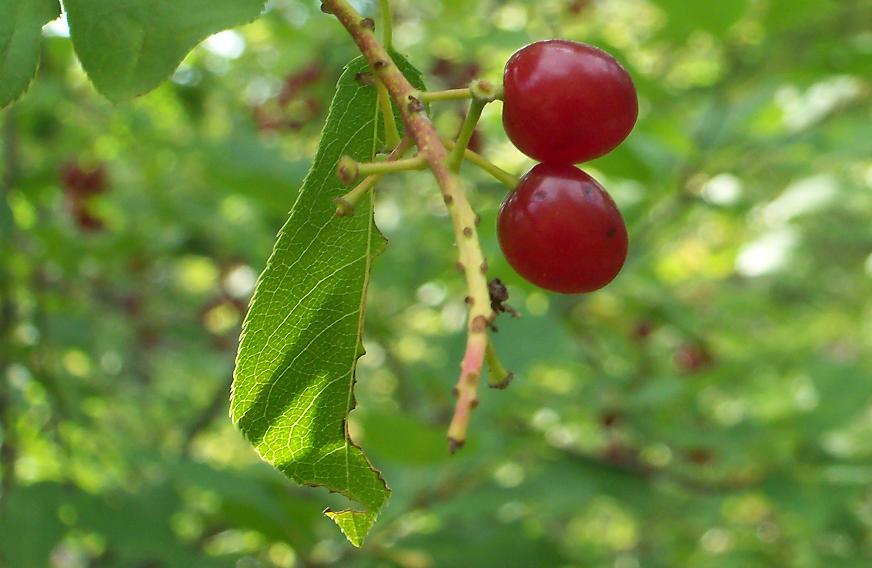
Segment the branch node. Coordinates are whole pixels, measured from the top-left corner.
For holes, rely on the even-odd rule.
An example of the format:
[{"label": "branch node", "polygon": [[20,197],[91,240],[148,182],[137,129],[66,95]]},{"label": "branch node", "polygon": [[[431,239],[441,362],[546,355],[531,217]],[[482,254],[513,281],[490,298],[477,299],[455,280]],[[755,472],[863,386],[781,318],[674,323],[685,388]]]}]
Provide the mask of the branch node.
[{"label": "branch node", "polygon": [[337,176],[343,184],[350,185],[355,182],[359,175],[359,166],[357,161],[347,155],[343,155],[340,159],[337,165]]},{"label": "branch node", "polygon": [[363,18],[360,22],[360,26],[365,29],[372,31],[376,30],[375,29],[375,22],[372,18],[366,17],[368,18]]},{"label": "branch node", "polygon": [[363,71],[365,72],[358,72],[355,76],[356,82],[362,86],[374,86],[375,82],[374,78],[371,72]]},{"label": "branch node", "polygon": [[413,113],[422,112],[425,108],[424,104],[417,98],[409,94],[408,110]]},{"label": "branch node", "polygon": [[336,216],[340,217],[344,217],[353,216],[355,209],[356,208],[343,197],[338,197],[333,200],[336,205]]},{"label": "branch node", "polygon": [[514,378],[514,373],[508,372],[501,380],[495,381],[489,381],[488,387],[499,390],[505,390],[510,384]]},{"label": "branch node", "polygon": [[489,103],[501,98],[502,96],[502,89],[486,80],[477,79],[470,83],[470,92],[473,98],[482,102]]}]

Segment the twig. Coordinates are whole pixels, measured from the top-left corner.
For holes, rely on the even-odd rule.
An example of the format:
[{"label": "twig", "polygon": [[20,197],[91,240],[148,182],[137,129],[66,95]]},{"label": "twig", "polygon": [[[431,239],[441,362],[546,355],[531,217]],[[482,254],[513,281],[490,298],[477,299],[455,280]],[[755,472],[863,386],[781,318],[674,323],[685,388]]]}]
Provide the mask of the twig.
[{"label": "twig", "polygon": [[[356,206],[361,200],[365,196],[372,190],[377,183],[384,175],[383,173],[377,173],[367,177],[354,188],[343,196],[339,197],[334,200],[337,207],[336,212],[336,216],[348,216],[353,215]],[[408,137],[404,137],[387,158],[386,161],[396,160],[402,157],[405,152],[410,148],[411,142]]]},{"label": "twig", "polygon": [[379,42],[372,29],[371,21],[364,18],[345,0],[323,0],[322,10],[335,16],[346,29],[378,78],[382,81],[399,109],[406,127],[406,132],[411,136],[435,177],[452,221],[459,254],[458,268],[463,272],[467,283],[469,309],[467,346],[461,365],[461,374],[456,386],[457,400],[454,416],[449,427],[449,447],[453,452],[465,442],[470,412],[478,403],[477,390],[487,344],[487,326],[492,316],[489,300],[486,275],[487,266],[476,232],[477,217],[471,207],[458,177],[449,167],[448,153],[431,121],[425,112],[424,104],[415,96],[420,94],[408,81]]}]

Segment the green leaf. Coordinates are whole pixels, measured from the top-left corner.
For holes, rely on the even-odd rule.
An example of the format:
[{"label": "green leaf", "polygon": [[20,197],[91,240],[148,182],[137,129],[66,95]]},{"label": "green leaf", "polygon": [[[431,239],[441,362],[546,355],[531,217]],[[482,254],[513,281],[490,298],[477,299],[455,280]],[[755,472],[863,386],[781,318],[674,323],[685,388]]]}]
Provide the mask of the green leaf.
[{"label": "green leaf", "polygon": [[[300,484],[324,486],[361,504],[364,510],[327,511],[352,544],[360,546],[389,495],[387,485],[362,452],[348,437],[345,420],[355,404],[353,392],[356,361],[363,353],[361,338],[367,288],[372,261],[386,243],[374,225],[371,196],[360,205],[352,218],[336,218],[333,200],[347,191],[335,176],[336,163],[343,154],[368,162],[381,146],[379,117],[375,88],[358,83],[356,75],[368,68],[360,57],[348,65],[340,79],[315,160],[257,286],[243,329],[232,393],[231,415],[237,425],[264,459]],[[396,61],[417,87],[423,88],[419,73],[398,57]]]},{"label": "green leaf", "polygon": [[81,63],[96,88],[109,99],[117,102],[145,93],[156,87],[172,73],[190,50],[202,40],[219,31],[252,21],[261,13],[265,0],[65,0],[64,5],[67,12],[72,40]]},{"label": "green leaf", "polygon": [[0,109],[14,101],[24,93],[34,76],[38,66],[42,27],[59,16],[61,12],[58,0],[3,0],[0,4]]}]

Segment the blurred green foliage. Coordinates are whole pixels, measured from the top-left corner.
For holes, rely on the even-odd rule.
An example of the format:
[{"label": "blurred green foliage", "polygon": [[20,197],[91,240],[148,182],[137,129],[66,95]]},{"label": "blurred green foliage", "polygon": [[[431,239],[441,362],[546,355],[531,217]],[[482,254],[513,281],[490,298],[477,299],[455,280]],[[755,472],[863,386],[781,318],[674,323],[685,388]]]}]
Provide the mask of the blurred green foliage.
[{"label": "blurred green foliage", "polygon": [[[560,36],[594,43],[614,53],[635,76],[642,104],[638,129],[618,151],[588,166],[626,213],[632,256],[615,284],[589,297],[548,296],[524,284],[500,258],[493,227],[503,189],[467,166],[492,272],[507,281],[522,319],[501,321],[496,345],[518,378],[506,392],[484,391],[466,449],[449,459],[443,441],[463,339],[463,287],[455,272],[451,230],[432,180],[424,173],[392,177],[379,187],[376,218],[390,245],[375,263],[352,434],[391,482],[393,495],[364,548],[356,552],[321,514],[325,502],[344,503],[320,490],[297,488],[260,461],[225,416],[236,338],[247,299],[317,147],[323,114],[342,66],[356,54],[341,28],[309,1],[275,0],[265,16],[248,26],[213,37],[189,56],[170,82],[135,102],[112,107],[90,88],[58,23],[46,28],[41,71],[26,98],[3,113],[2,198],[0,202],[0,400],[2,494],[0,565],[12,568],[102,566],[576,566],[643,567],[864,566],[872,562],[872,303],[872,149],[869,71],[872,67],[872,3],[868,0],[659,0],[395,1],[396,47],[426,73],[431,87],[455,86],[475,75],[497,80],[507,56],[529,40]],[[495,106],[486,110],[479,141],[487,157],[519,174],[531,163],[507,144]],[[437,106],[435,120],[447,134],[458,127],[461,107]]]}]

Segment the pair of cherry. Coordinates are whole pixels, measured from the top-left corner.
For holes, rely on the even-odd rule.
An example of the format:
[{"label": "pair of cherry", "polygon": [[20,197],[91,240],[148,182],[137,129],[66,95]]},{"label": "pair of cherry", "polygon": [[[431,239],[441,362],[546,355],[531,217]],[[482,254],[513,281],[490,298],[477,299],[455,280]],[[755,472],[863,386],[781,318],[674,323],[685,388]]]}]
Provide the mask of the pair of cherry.
[{"label": "pair of cherry", "polygon": [[614,279],[624,264],[627,255],[628,239],[625,224],[613,200],[598,182],[575,165],[609,153],[627,137],[635,124],[638,112],[636,91],[629,74],[611,55],[590,45],[564,40],[549,40],[534,43],[519,50],[507,61],[504,77],[503,124],[509,139],[525,154],[541,162],[521,178],[518,187],[509,194],[501,206],[497,226],[500,245],[509,264],[523,277],[539,287],[561,293],[578,293],[596,291]]}]

